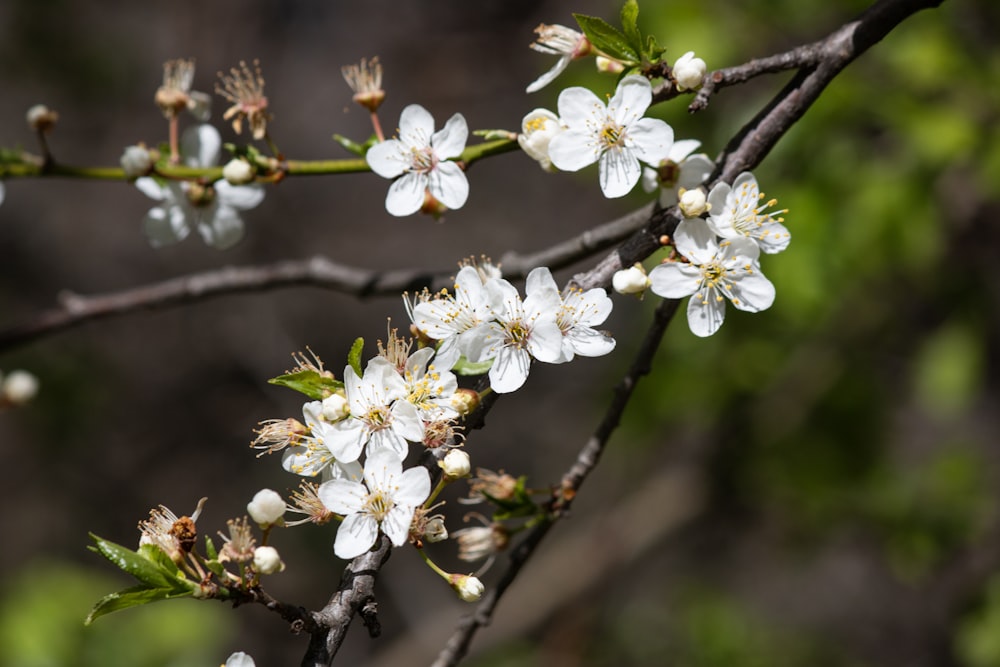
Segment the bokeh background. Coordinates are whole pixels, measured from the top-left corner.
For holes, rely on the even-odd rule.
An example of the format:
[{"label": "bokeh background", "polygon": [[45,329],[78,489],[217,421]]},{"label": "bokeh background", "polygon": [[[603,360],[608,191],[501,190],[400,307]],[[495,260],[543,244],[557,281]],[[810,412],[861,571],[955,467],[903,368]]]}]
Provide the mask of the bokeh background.
[{"label": "bokeh background", "polygon": [[[1000,524],[998,518],[1000,295],[1000,92],[999,6],[980,0],[919,13],[845,71],[756,171],[764,190],[790,210],[791,248],[762,264],[779,292],[774,308],[757,315],[732,312],[717,336],[700,341],[676,320],[597,472],[474,644],[470,665],[727,665],[1000,665]],[[273,457],[257,459],[247,446],[257,421],[299,414],[298,394],[265,384],[308,345],[338,372],[354,337],[384,338],[387,317],[404,324],[402,302],[392,298],[363,301],[310,287],[236,296],[100,321],[0,352],[0,370],[29,369],[41,379],[41,393],[29,407],[0,413],[0,496],[8,508],[0,553],[0,664],[14,666],[219,665],[232,650],[247,650],[262,666],[298,664],[306,643],[264,610],[184,600],[130,610],[81,626],[93,601],[131,582],[86,549],[88,530],[127,545],[137,541],[136,523],[160,502],[183,514],[210,497],[198,527],[213,535],[263,486],[284,492],[298,484]],[[334,132],[364,140],[371,128],[340,76],[340,66],[377,54],[386,68],[383,124],[391,129],[406,103],[421,103],[441,122],[459,110],[474,128],[518,129],[522,115],[539,105],[553,108],[560,87],[577,83],[610,92],[614,84],[581,62],[533,97],[523,88],[555,60],[526,49],[539,22],[572,24],[572,11],[616,19],[619,4],[595,0],[318,3],[288,1],[156,2],[7,0],[0,9],[0,145],[37,150],[23,120],[27,107],[43,101],[62,115],[51,141],[56,159],[71,164],[114,164],[129,143],[163,141],[167,126],[152,101],[166,59],[196,57],[196,89],[212,92],[216,72],[258,57],[274,115],[272,134],[286,155],[304,160],[348,156],[329,139]],[[62,289],[92,295],[227,265],[250,265],[320,255],[362,267],[447,269],[468,255],[536,251],[645,203],[642,193],[611,202],[600,196],[594,171],[550,176],[516,152],[475,165],[469,203],[443,220],[390,218],[382,205],[388,183],[372,174],[287,179],[246,215],[247,239],[229,252],[206,248],[195,235],[173,247],[151,250],[138,224],[152,202],[128,184],[56,180],[10,180],[0,214],[0,327],[16,324],[55,304]],[[557,480],[591,430],[659,301],[652,294],[643,301],[619,298],[609,325],[620,345],[610,357],[535,369],[523,391],[503,399],[467,444],[475,464],[525,475],[539,488]],[[820,38],[865,8],[865,2],[680,0],[641,4],[640,24],[676,57],[691,49],[718,68]],[[406,550],[399,551],[379,579],[382,638],[353,627],[340,659],[347,665],[427,664],[466,607]],[[317,609],[340,579],[330,527],[283,530],[274,539],[289,569],[267,582],[276,597]],[[726,91],[695,117],[677,100],[653,111],[712,155],[788,78],[781,74]],[[432,552],[445,566],[461,570],[446,543]],[[447,508],[453,528],[462,524],[456,489]],[[597,259],[557,272],[560,283]]]}]

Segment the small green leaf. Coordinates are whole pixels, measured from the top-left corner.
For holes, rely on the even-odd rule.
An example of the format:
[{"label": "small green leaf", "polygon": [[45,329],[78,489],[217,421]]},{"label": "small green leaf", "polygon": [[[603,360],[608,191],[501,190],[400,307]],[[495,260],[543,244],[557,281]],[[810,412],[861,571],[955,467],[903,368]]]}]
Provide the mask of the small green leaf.
[{"label": "small green leaf", "polygon": [[84,624],[89,625],[98,618],[109,613],[162,600],[190,595],[191,591],[179,592],[165,588],[153,588],[140,585],[110,594],[98,601],[85,619]]},{"label": "small green leaf", "polygon": [[482,137],[484,141],[511,140],[516,140],[517,136],[517,133],[502,129],[482,129],[480,130],[475,130],[471,133],[475,136]]},{"label": "small green leaf", "polygon": [[103,539],[95,535],[90,534],[95,543],[93,548],[120,569],[128,573],[149,587],[160,588],[169,588],[176,583],[176,578],[170,573],[164,572],[161,566],[143,555],[125,547]]},{"label": "small green leaf", "polygon": [[587,38],[593,46],[606,55],[618,60],[627,65],[634,65],[639,64],[641,59],[639,53],[631,46],[625,36],[617,29],[602,19],[580,14],[574,14],[574,17]]},{"label": "small green leaf", "polygon": [[641,55],[643,45],[641,35],[638,28],[637,21],[639,8],[637,0],[627,0],[621,10],[620,17],[625,37],[629,45],[636,53]]},{"label": "small green leaf", "polygon": [[205,540],[206,554],[208,560],[218,560],[218,553],[213,541],[209,535],[205,535]]},{"label": "small green leaf", "polygon": [[647,37],[646,53],[644,55],[647,60],[652,64],[656,64],[660,62],[666,49],[662,47],[660,47],[656,39],[652,34]]},{"label": "small green leaf", "polygon": [[176,563],[160,548],[152,544],[145,544],[140,546],[138,553],[158,566],[165,575],[174,579],[182,576]]},{"label": "small green leaf", "polygon": [[359,377],[363,377],[363,372],[361,366],[361,357],[364,345],[364,339],[360,337],[354,341],[348,356],[348,363],[357,375]]},{"label": "small green leaf", "polygon": [[343,383],[331,377],[312,370],[300,370],[267,380],[269,384],[284,386],[299,392],[315,400],[323,400],[344,387]]},{"label": "small green leaf", "polygon": [[371,144],[367,142],[360,144],[340,134],[334,134],[333,138],[337,143],[350,152],[363,158]]},{"label": "small green leaf", "polygon": [[469,376],[475,376],[482,375],[488,372],[494,363],[493,359],[478,363],[471,362],[463,355],[452,369],[456,375]]}]

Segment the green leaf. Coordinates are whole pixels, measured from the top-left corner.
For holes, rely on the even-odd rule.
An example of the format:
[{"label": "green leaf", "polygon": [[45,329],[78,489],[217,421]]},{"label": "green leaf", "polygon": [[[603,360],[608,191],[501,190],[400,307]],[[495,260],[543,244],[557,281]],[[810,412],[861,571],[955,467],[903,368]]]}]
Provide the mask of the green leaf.
[{"label": "green leaf", "polygon": [[118,568],[128,573],[149,587],[160,588],[169,588],[177,582],[176,577],[171,573],[165,572],[161,566],[143,555],[118,544],[105,540],[91,533],[91,537],[95,543],[93,549],[102,555]]},{"label": "green leaf", "polygon": [[354,341],[348,356],[348,364],[360,378],[364,375],[361,367],[361,357],[364,345],[364,339],[360,337]]},{"label": "green leaf", "polygon": [[313,370],[300,370],[267,380],[269,384],[284,386],[299,392],[315,400],[323,400],[344,387],[343,382],[337,380],[331,376],[325,375]]},{"label": "green leaf", "polygon": [[207,560],[218,560],[218,553],[213,541],[209,535],[205,535],[205,543]]},{"label": "green leaf", "polygon": [[642,38],[637,25],[637,21],[639,9],[637,0],[627,0],[621,10],[620,17],[625,37],[629,45],[636,53],[641,55],[643,49]]},{"label": "green leaf", "polygon": [[475,363],[471,362],[463,355],[452,369],[456,375],[469,376],[475,376],[482,375],[488,372],[494,363],[493,359],[482,362]]},{"label": "green leaf", "polygon": [[607,55],[628,65],[634,65],[639,64],[641,59],[639,54],[629,43],[625,36],[617,29],[602,19],[580,14],[573,14],[574,17],[587,38],[595,48]]},{"label": "green leaf", "polygon": [[182,576],[176,563],[160,548],[152,544],[145,544],[140,546],[138,553],[154,563],[169,577],[175,579]]},{"label": "green leaf", "polygon": [[363,158],[371,144],[370,142],[365,142],[365,144],[360,144],[340,134],[334,134],[333,139],[340,145],[348,151]]},{"label": "green leaf", "polygon": [[656,39],[653,35],[648,35],[647,40],[646,51],[644,55],[649,62],[655,64],[660,62],[666,49],[662,47],[660,47]]},{"label": "green leaf", "polygon": [[165,588],[152,588],[144,585],[140,585],[110,594],[98,601],[85,619],[84,624],[89,625],[99,617],[115,611],[163,600],[179,597],[184,597],[191,594],[191,590],[180,592]]}]

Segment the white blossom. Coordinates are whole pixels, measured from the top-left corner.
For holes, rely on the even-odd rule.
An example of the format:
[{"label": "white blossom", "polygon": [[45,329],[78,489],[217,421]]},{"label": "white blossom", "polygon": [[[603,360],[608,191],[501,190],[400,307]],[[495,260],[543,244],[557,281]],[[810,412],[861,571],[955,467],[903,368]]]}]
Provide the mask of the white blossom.
[{"label": "white blossom", "polygon": [[[556,316],[556,322],[563,336],[560,362],[570,361],[577,355],[590,357],[601,356],[609,353],[615,348],[615,341],[606,333],[593,328],[604,323],[611,312],[613,305],[605,290],[600,288],[594,288],[585,292],[578,288],[567,288],[560,296],[561,303]],[[549,269],[545,267],[538,267],[530,272],[526,279],[526,293],[529,297],[534,293],[549,290],[559,291]]]},{"label": "white blossom", "polygon": [[[229,248],[243,238],[244,224],[239,212],[253,208],[261,203],[265,194],[261,185],[234,186],[223,180],[207,186],[186,182],[171,181],[161,182],[149,177],[136,179],[135,184],[144,194],[161,203],[149,211],[143,221],[143,228],[153,248],[181,241],[187,237],[192,228],[196,228],[207,244],[220,249]],[[221,146],[221,138],[214,126],[203,124],[186,129],[182,136],[181,149],[187,165],[195,167],[209,167],[217,162]]]},{"label": "white blossom", "polygon": [[471,467],[471,463],[469,455],[464,451],[457,449],[452,449],[446,454],[444,458],[439,464],[446,477],[456,479],[464,477],[470,473]]},{"label": "white blossom", "polygon": [[386,200],[386,210],[394,216],[406,216],[418,212],[424,203],[426,190],[446,208],[454,210],[462,207],[467,199],[469,191],[468,181],[463,170],[452,158],[458,158],[464,149],[468,134],[467,122],[460,113],[454,114],[440,131],[434,132],[434,118],[423,106],[412,104],[403,109],[399,123],[398,138],[385,141],[372,146],[365,158],[375,174],[395,180],[390,187]]},{"label": "white blossom", "polygon": [[279,553],[273,546],[260,546],[255,549],[253,555],[253,562],[254,568],[258,574],[269,575],[285,570],[285,565],[281,560]]},{"label": "white blossom", "polygon": [[682,214],[686,217],[691,218],[700,216],[709,210],[706,196],[704,192],[701,188],[696,188],[692,190],[685,190],[680,193],[680,199],[678,206]]},{"label": "white blossom", "polygon": [[704,60],[694,56],[694,51],[688,51],[676,60],[672,68],[673,76],[677,86],[677,90],[682,92],[686,90],[694,90],[701,87],[707,70],[707,66]]},{"label": "white blossom", "polygon": [[612,282],[613,289],[617,292],[623,294],[636,294],[644,292],[649,286],[649,280],[647,275],[641,264],[636,265],[618,271],[613,275]]},{"label": "white blossom", "polygon": [[674,143],[664,158],[656,166],[643,168],[642,187],[647,192],[654,192],[657,188],[661,188],[660,203],[663,207],[669,207],[678,203],[680,189],[691,190],[702,184],[714,170],[714,163],[704,153],[692,154],[700,145],[698,140],[684,139]]},{"label": "white blossom", "polygon": [[541,24],[534,30],[538,37],[536,41],[529,46],[534,50],[548,54],[558,55],[559,59],[551,69],[539,77],[527,87],[526,92],[531,93],[539,90],[553,81],[557,76],[563,72],[572,60],[585,56],[591,51],[591,45],[584,35],[580,32],[568,27],[556,24]]},{"label": "white blossom", "polygon": [[662,120],[642,117],[652,101],[652,91],[649,81],[640,75],[629,75],[620,81],[614,95],[607,105],[590,90],[580,87],[567,88],[560,93],[558,100],[559,117],[567,129],[553,138],[549,145],[549,155],[553,165],[564,171],[577,171],[597,161],[599,168],[599,178],[602,191],[607,198],[620,197],[631,191],[641,177],[640,161],[655,167],[668,155],[673,141],[673,129]]},{"label": "white blossom", "polygon": [[430,477],[427,469],[419,466],[402,471],[402,459],[389,449],[381,448],[371,453],[364,464],[364,483],[340,479],[326,482],[319,487],[317,494],[329,511],[345,516],[338,529],[334,547],[335,554],[342,559],[351,559],[368,551],[375,543],[380,528],[394,546],[401,546],[406,542],[415,509],[428,498],[431,488]]},{"label": "white blossom", "polygon": [[280,494],[270,489],[262,489],[256,493],[252,500],[247,506],[247,511],[251,518],[263,529],[273,525],[281,525],[286,507],[285,503]]},{"label": "white blossom", "polygon": [[723,182],[718,183],[709,194],[710,214],[708,224],[717,235],[726,239],[747,238],[752,240],[759,246],[761,251],[768,254],[778,253],[786,249],[790,241],[790,233],[782,223],[784,219],[780,216],[788,210],[767,211],[778,202],[772,199],[762,203],[764,196],[760,191],[755,177],[749,172],[742,172],[734,181],[731,187]]},{"label": "white blossom", "polygon": [[771,306],[775,297],[774,285],[761,273],[758,262],[759,250],[754,242],[745,238],[735,238],[717,242],[715,235],[701,218],[688,218],[679,224],[674,234],[675,247],[689,262],[676,261],[664,263],[654,268],[649,275],[652,292],[666,298],[680,298],[691,295],[687,311],[689,327],[695,335],[703,337],[713,335],[722,324],[725,314],[725,299],[730,300],[736,308],[750,312],[758,312]]},{"label": "white blossom", "polygon": [[425,347],[414,352],[408,356],[402,375],[406,391],[405,399],[416,407],[421,419],[428,421],[457,418],[458,412],[451,404],[458,385],[456,376],[450,371],[437,368],[433,358],[435,353],[433,348]]},{"label": "white blossom", "polygon": [[530,157],[538,162],[545,171],[554,171],[548,152],[550,141],[564,129],[559,119],[555,114],[548,110],[539,108],[534,110],[525,116],[522,122],[522,130],[518,137],[518,142],[523,151]]},{"label": "white blossom", "polygon": [[313,477],[322,473],[329,478],[361,479],[361,465],[355,460],[337,460],[329,444],[336,435],[333,431],[333,421],[326,418],[324,402],[310,401],[303,405],[303,415],[307,431],[306,435],[295,433],[294,443],[287,447],[282,458],[282,464],[285,470],[303,476]]}]

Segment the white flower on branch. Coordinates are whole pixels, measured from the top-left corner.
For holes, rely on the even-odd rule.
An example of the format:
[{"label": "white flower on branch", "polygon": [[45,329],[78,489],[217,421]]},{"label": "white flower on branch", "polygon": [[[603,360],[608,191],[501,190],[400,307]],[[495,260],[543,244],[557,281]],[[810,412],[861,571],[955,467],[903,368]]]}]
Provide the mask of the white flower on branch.
[{"label": "white flower on branch", "polygon": [[[282,458],[282,464],[285,470],[299,475],[313,477],[321,473],[330,478],[339,478],[360,479],[361,467],[356,461],[338,460],[329,446],[333,436],[333,420],[327,418],[326,400],[306,402],[303,407],[304,429],[291,419],[283,423],[292,423],[292,428],[285,427],[282,422],[273,422],[275,434],[271,440],[264,439],[261,445],[271,444],[270,451],[277,451],[283,443],[287,448]],[[281,441],[282,435],[287,432],[291,435]],[[261,432],[262,437],[268,434],[266,429]]]},{"label": "white flower on branch", "polygon": [[712,230],[722,238],[748,238],[753,240],[765,254],[773,254],[783,251],[790,244],[790,233],[782,223],[784,219],[779,216],[787,212],[787,209],[772,211],[766,210],[776,204],[778,200],[772,199],[762,203],[765,195],[761,192],[754,176],[749,172],[743,172],[736,178],[731,186],[723,182],[718,183],[709,194],[710,215],[708,223]]},{"label": "white flower on branch", "polygon": [[[590,357],[602,356],[611,352],[615,347],[615,340],[607,333],[592,328],[604,323],[611,312],[613,305],[605,290],[600,288],[595,288],[585,292],[577,288],[567,288],[561,295],[561,305],[557,313],[556,322],[563,335],[561,361],[571,361],[575,355]],[[538,267],[530,272],[526,280],[526,293],[530,294],[550,289],[558,292],[558,288],[548,268]]]},{"label": "white flower on branch", "polygon": [[725,299],[731,301],[736,308],[750,312],[759,312],[771,306],[775,297],[774,285],[760,272],[758,246],[749,239],[740,237],[717,242],[715,235],[701,218],[692,218],[681,221],[674,234],[675,249],[689,261],[672,261],[657,266],[650,273],[651,291],[662,297],[676,299],[691,295],[687,310],[689,327],[695,335],[705,337],[714,334],[722,324],[725,316]]},{"label": "white flower on branch", "polygon": [[707,66],[704,60],[694,56],[694,51],[689,51],[678,58],[675,62],[672,68],[673,77],[676,83],[678,91],[695,90],[701,87],[707,70]]},{"label": "white flower on branch", "polygon": [[558,100],[559,117],[567,129],[553,138],[549,145],[549,157],[556,167],[565,171],[577,171],[596,162],[599,167],[599,178],[602,191],[607,198],[623,197],[634,188],[641,175],[640,161],[655,167],[668,155],[674,139],[673,129],[663,120],[642,117],[652,101],[652,90],[648,80],[638,75],[631,75],[622,79],[607,105],[590,90],[580,87],[567,88],[560,93]]},{"label": "white flower on branch", "polygon": [[714,164],[705,153],[692,154],[700,145],[700,141],[687,139],[674,142],[667,154],[656,166],[643,168],[642,183],[643,190],[651,193],[661,187],[660,204],[666,208],[678,203],[680,189],[691,190],[702,184],[714,170]]},{"label": "white flower on branch", "polygon": [[423,106],[412,104],[404,108],[399,121],[398,138],[378,143],[370,148],[365,158],[375,174],[395,180],[390,187],[386,200],[386,210],[394,216],[406,216],[418,212],[424,204],[426,191],[447,208],[454,210],[463,207],[469,193],[469,185],[464,170],[450,158],[458,158],[464,149],[468,134],[467,122],[459,112],[450,117],[443,129],[434,133],[434,118]]},{"label": "white flower on branch", "polygon": [[564,129],[558,117],[550,111],[545,109],[535,109],[524,117],[522,121],[522,131],[518,136],[518,142],[523,151],[530,157],[538,162],[545,171],[554,171],[549,155],[549,145],[552,139]]},{"label": "white flower on branch", "polygon": [[368,551],[375,543],[380,528],[395,546],[401,546],[406,542],[415,510],[430,495],[431,485],[429,471],[419,466],[403,471],[401,458],[388,448],[381,448],[369,454],[364,467],[364,483],[346,480],[332,480],[321,485],[316,493],[329,510],[345,517],[338,529],[333,551],[342,559],[351,559]]},{"label": "white flower on branch", "polygon": [[[187,237],[192,228],[196,228],[206,243],[219,249],[229,248],[243,238],[244,224],[239,212],[253,208],[262,202],[265,193],[260,185],[235,186],[223,180],[207,185],[185,181],[161,181],[147,176],[135,180],[136,187],[149,197],[161,203],[149,211],[143,221],[143,228],[152,246],[159,247],[180,241]],[[181,150],[187,165],[194,167],[208,167],[216,164],[221,148],[221,138],[214,126],[203,124],[186,129],[182,137]]]},{"label": "white flower on branch", "polygon": [[538,91],[550,83],[560,74],[564,71],[572,60],[586,56],[592,51],[591,45],[584,34],[571,28],[556,24],[540,24],[534,31],[538,36],[537,40],[529,46],[534,50],[542,53],[558,55],[559,59],[551,69],[539,77],[527,87],[526,92],[530,93]]}]

